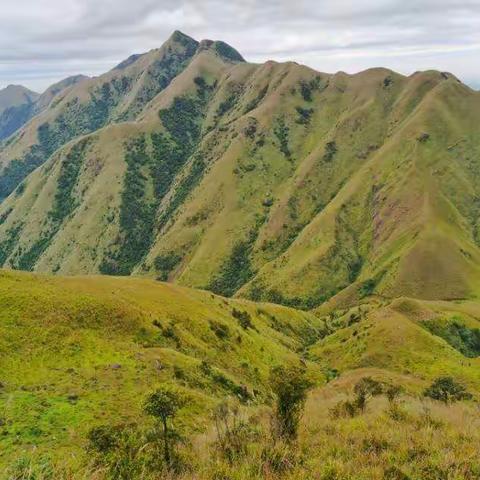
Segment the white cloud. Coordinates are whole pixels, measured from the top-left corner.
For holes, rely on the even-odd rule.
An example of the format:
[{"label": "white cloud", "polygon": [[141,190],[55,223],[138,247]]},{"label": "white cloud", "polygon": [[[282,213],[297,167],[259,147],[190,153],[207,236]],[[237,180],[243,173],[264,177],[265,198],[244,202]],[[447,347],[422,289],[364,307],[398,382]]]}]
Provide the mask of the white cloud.
[{"label": "white cloud", "polygon": [[386,66],[405,73],[432,68],[451,71],[463,80],[475,85],[480,84],[480,0],[295,0],[239,0],[227,2],[222,0],[63,0],[0,0],[0,87],[15,81],[40,90],[65,76],[77,73],[99,74],[132,54],[158,47],[177,28],[198,39],[209,38],[222,39],[238,49],[247,59],[260,62],[269,59],[298,61],[324,71],[342,70],[352,72],[375,66]]}]

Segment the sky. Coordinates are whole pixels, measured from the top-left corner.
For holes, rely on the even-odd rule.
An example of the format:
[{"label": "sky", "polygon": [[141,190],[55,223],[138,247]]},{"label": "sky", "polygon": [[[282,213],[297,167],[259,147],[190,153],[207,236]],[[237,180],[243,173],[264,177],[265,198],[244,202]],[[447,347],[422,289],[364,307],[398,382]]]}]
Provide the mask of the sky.
[{"label": "sky", "polygon": [[271,59],[279,61],[293,60],[324,72],[344,71],[353,73],[372,67],[382,66],[407,74],[420,70],[434,69],[449,71],[474,88],[480,89],[480,0],[199,0],[0,0],[0,88],[12,84],[21,84],[40,92],[53,83],[73,74],[100,75],[133,53],[140,53],[158,47],[177,29],[199,40],[206,38],[225,41],[237,49],[248,61],[261,62]]}]

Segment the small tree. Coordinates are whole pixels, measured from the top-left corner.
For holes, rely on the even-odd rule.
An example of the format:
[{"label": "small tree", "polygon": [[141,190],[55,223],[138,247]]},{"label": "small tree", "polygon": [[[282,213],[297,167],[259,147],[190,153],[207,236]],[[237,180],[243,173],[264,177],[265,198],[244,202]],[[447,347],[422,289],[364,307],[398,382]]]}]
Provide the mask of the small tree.
[{"label": "small tree", "polygon": [[171,466],[172,448],[172,437],[173,429],[168,425],[176,415],[178,410],[183,407],[185,402],[178,392],[165,387],[163,387],[150,394],[147,398],[144,405],[144,411],[148,414],[152,416],[161,424],[163,435],[164,458],[166,465]]},{"label": "small tree", "polygon": [[364,377],[355,385],[354,389],[355,397],[355,405],[361,412],[365,411],[367,402],[370,397],[381,395],[383,392],[382,385],[379,381],[374,380],[370,377]]},{"label": "small tree", "polygon": [[464,386],[457,382],[451,377],[438,377],[424,392],[424,396],[426,396],[446,403],[462,400],[467,400],[472,398],[472,395],[468,392]]},{"label": "small tree", "polygon": [[297,435],[298,425],[306,399],[307,393],[312,384],[305,376],[305,370],[303,367],[291,366],[287,367],[279,366],[272,369],[271,374],[271,384],[273,391],[276,396],[275,417],[276,430],[277,435],[289,440],[295,439]]}]

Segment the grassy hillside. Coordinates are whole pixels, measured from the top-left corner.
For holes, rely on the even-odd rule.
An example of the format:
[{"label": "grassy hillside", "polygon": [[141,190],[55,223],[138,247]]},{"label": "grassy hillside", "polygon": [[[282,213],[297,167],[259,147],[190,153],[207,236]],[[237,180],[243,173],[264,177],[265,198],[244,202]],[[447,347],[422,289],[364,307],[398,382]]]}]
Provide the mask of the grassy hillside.
[{"label": "grassy hillside", "polygon": [[[180,448],[187,467],[183,477],[213,479],[222,474],[234,479],[278,478],[280,473],[287,478],[297,479],[312,475],[321,478],[378,479],[387,478],[474,479],[479,472],[475,406],[480,394],[479,358],[480,352],[480,305],[472,302],[431,302],[400,298],[393,301],[373,299],[353,308],[324,307],[313,314],[275,305],[223,298],[210,293],[145,279],[97,276],[63,277],[1,271],[0,282],[0,478],[57,479],[104,478],[105,471],[92,463],[91,454],[86,452],[87,434],[94,426],[151,425],[142,408],[146,395],[161,386],[172,385],[188,399],[175,424],[188,441]],[[268,378],[272,367],[302,361],[315,388],[310,392],[296,445],[271,444],[269,415],[272,395]],[[224,398],[239,398],[242,419],[249,419],[248,454],[229,462],[220,455],[211,414]],[[391,405],[383,395],[368,400],[366,410],[347,417],[337,407],[354,396],[355,385],[367,376],[385,385],[402,387],[400,397]],[[465,386],[474,399],[451,407],[422,397],[423,392],[438,376],[450,376]]]},{"label": "grassy hillside", "polygon": [[[45,277],[1,271],[0,276],[0,438],[0,466],[12,465],[19,458],[37,454],[64,460],[64,464],[78,466],[87,431],[96,425],[126,423],[140,419],[143,397],[161,384],[175,384],[189,395],[189,405],[182,420],[190,432],[203,429],[209,411],[218,400],[227,396],[235,396],[254,404],[261,404],[271,396],[266,381],[270,367],[298,359],[302,346],[314,337],[318,321],[313,315],[278,306],[225,299],[212,294],[148,280],[101,277]],[[309,363],[312,378],[320,381],[322,374],[318,368]]]},{"label": "grassy hillside", "polygon": [[[353,75],[319,73],[298,64],[268,62],[262,65],[247,64],[235,50],[221,42],[203,41],[199,43],[177,32],[162,48],[141,56],[134,56],[101,78],[81,82],[56,106],[50,107],[1,153],[8,160],[15,149],[23,149],[41,119],[48,119],[49,159],[19,186],[0,206],[0,264],[9,268],[68,274],[105,273],[119,275],[144,275],[222,294],[269,301],[305,309],[315,308],[334,296],[347,307],[374,293],[393,298],[401,295],[426,299],[472,299],[478,296],[480,254],[477,227],[480,96],[448,73],[428,71],[405,77],[385,69],[373,69]],[[112,102],[102,103],[94,94],[100,86],[117,84],[122,75],[140,77],[130,88],[112,95]],[[78,112],[70,97],[91,99]],[[155,84],[146,96],[136,90],[147,81]],[[12,189],[18,178],[4,170]],[[75,118],[75,129],[70,128],[69,118]],[[100,122],[91,119],[101,112]]]},{"label": "grassy hillside", "polygon": [[68,89],[22,129],[8,139],[0,150],[0,197],[4,198],[34,169],[45,162],[59,148],[76,137],[96,130],[109,123],[133,119],[154,96],[168,85],[173,78],[184,68],[195,52],[198,42],[176,31],[161,48],[153,50],[143,55],[132,56],[109,72],[98,77],[78,82],[75,88]]},{"label": "grassy hillside", "polygon": [[17,107],[26,103],[33,103],[40,95],[22,86],[18,85],[10,85],[0,90],[0,115],[6,110],[12,107]]}]

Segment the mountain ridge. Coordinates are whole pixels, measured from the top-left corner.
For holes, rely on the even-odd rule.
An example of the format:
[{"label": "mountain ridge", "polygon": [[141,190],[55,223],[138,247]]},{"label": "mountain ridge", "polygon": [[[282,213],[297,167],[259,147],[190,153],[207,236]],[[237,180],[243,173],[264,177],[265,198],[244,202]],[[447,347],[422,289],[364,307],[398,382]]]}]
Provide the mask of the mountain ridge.
[{"label": "mountain ridge", "polygon": [[[115,116],[100,128],[57,149],[50,159],[0,206],[0,256],[3,266],[66,274],[95,273],[148,275],[229,295],[235,294],[310,309],[338,294],[347,303],[373,293],[394,297],[401,295],[433,299],[465,298],[477,295],[478,259],[475,200],[478,196],[474,168],[478,144],[474,135],[480,95],[461,83],[453,74],[433,71],[417,72],[407,77],[379,67],[352,75],[344,73],[324,74],[293,62],[251,64],[223,42],[197,41],[176,31],[163,47],[121,62],[122,68],[142,72],[135,88],[112,108],[118,112],[130,111],[131,119]],[[161,51],[177,55],[178,48],[187,55],[164,88],[141,101],[141,109],[133,105],[149,63]],[[77,98],[92,85],[125,71],[116,67],[105,75],[82,83],[68,94]],[[427,245],[450,251],[450,257],[440,258]],[[68,199],[71,206],[57,216],[60,198]],[[439,270],[442,281],[423,272]],[[55,122],[54,109],[49,109],[50,122]]]}]

